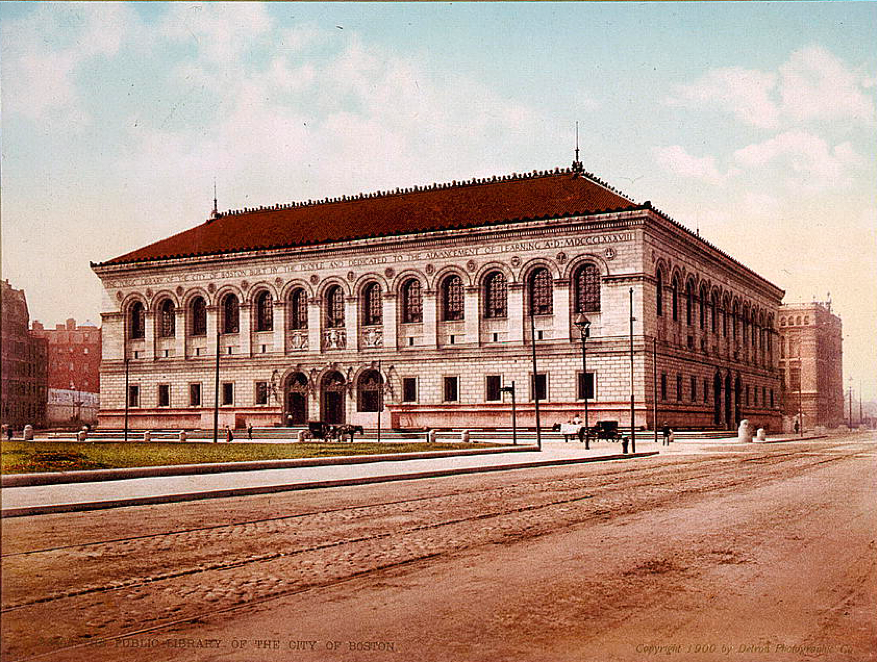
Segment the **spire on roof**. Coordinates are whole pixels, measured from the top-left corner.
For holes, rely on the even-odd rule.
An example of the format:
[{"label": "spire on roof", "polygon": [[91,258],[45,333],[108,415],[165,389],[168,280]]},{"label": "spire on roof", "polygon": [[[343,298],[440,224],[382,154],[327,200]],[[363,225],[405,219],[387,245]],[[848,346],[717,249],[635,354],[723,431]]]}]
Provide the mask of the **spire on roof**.
[{"label": "spire on roof", "polygon": [[580,122],[576,121],[575,126],[575,134],[576,138],[575,143],[575,158],[572,164],[572,170],[574,175],[582,174],[583,170],[583,166],[579,158],[579,143],[578,128]]},{"label": "spire on roof", "polygon": [[214,176],[214,196],[213,203],[214,201],[213,209],[208,220],[209,221],[215,220],[220,217],[218,210],[217,201],[217,197],[216,180]]}]

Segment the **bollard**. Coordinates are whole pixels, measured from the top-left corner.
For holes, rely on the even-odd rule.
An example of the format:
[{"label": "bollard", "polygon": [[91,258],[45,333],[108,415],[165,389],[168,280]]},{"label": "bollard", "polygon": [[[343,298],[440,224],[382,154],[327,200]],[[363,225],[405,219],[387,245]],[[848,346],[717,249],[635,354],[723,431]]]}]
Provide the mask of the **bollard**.
[{"label": "bollard", "polygon": [[143,438],[143,442],[150,442],[151,440],[151,432],[149,431],[145,431],[144,434]]},{"label": "bollard", "polygon": [[756,437],[759,442],[763,442],[766,441],[766,432],[764,428],[758,428]]},{"label": "bollard", "polygon": [[460,441],[463,443],[469,443],[470,439],[470,434],[469,430],[462,430],[460,434]]},{"label": "bollard", "polygon": [[87,432],[85,429],[81,430],[77,433],[77,439],[79,442],[83,442],[87,440]]},{"label": "bollard", "polygon": [[737,441],[747,443],[752,442],[752,431],[748,419],[742,419],[739,425]]},{"label": "bollard", "polygon": [[623,454],[627,454],[628,452],[629,438],[623,436],[622,441],[622,446]]},{"label": "bollard", "polygon": [[23,440],[28,441],[33,441],[34,437],[33,431],[33,427],[29,424],[24,426],[23,431]]},{"label": "bollard", "polygon": [[186,442],[188,437],[187,432],[184,430],[180,430],[178,437],[179,442]]},{"label": "bollard", "polygon": [[427,433],[427,442],[430,443],[435,443],[436,439],[436,431],[434,430],[429,430]]},{"label": "bollard", "polygon": [[300,442],[305,442],[307,438],[306,435],[306,431],[304,430],[299,430],[297,434],[297,441]]}]

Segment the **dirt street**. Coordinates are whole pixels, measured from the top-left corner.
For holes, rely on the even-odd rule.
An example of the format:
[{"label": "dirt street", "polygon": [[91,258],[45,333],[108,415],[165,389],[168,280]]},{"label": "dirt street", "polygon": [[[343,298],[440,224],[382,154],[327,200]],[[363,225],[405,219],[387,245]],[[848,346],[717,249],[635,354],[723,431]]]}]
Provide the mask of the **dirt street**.
[{"label": "dirt street", "polygon": [[384,660],[539,662],[674,660],[754,662],[812,660],[863,662],[877,659],[877,492],[877,434],[806,442],[748,446],[740,450],[505,472],[367,486],[4,520],[3,525],[2,660],[230,660],[249,662]]}]

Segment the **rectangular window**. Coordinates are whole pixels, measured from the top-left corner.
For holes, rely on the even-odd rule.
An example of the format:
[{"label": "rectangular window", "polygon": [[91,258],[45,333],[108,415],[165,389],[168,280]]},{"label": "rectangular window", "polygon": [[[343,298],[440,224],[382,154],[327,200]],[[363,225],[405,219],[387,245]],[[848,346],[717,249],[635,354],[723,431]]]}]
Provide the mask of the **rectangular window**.
[{"label": "rectangular window", "polygon": [[412,377],[403,378],[403,402],[417,402],[417,379]]},{"label": "rectangular window", "polygon": [[750,403],[750,386],[748,385],[746,386],[745,395],[745,403],[748,407]]},{"label": "rectangular window", "polygon": [[255,382],[255,405],[268,405],[268,393],[269,395],[268,383],[263,381]]},{"label": "rectangular window", "polygon": [[667,399],[667,393],[668,389],[667,382],[667,375],[662,373],[661,378],[661,400],[666,401]]},{"label": "rectangular window", "polygon": [[444,377],[444,402],[457,402],[459,397],[458,389],[458,377]]},{"label": "rectangular window", "polygon": [[594,373],[590,372],[584,374],[578,371],[577,376],[577,400],[583,400],[586,398],[589,400],[594,399],[595,395],[594,380]]},{"label": "rectangular window", "polygon": [[222,394],[221,405],[230,405],[234,404],[234,383],[222,383]]},{"label": "rectangular window", "polygon": [[139,407],[139,385],[129,385],[128,398],[128,403],[129,407]]},{"label": "rectangular window", "polygon": [[158,407],[170,407],[170,386],[166,384],[158,385]]},{"label": "rectangular window", "polygon": [[683,379],[681,374],[678,374],[676,381],[676,398],[680,403],[683,399],[683,390],[682,383]]},{"label": "rectangular window", "polygon": [[693,375],[690,379],[691,397],[691,402],[697,402],[697,380]]},{"label": "rectangular window", "polygon": [[497,401],[501,400],[501,376],[486,376],[486,401]]},{"label": "rectangular window", "polygon": [[703,379],[703,401],[704,403],[708,403],[709,399],[709,383],[707,379]]},{"label": "rectangular window", "polygon": [[201,407],[201,383],[194,383],[189,385],[189,403],[191,407]]},{"label": "rectangular window", "polygon": [[537,399],[541,401],[547,400],[547,374],[543,373],[537,373],[534,380],[531,376],[531,400]]}]

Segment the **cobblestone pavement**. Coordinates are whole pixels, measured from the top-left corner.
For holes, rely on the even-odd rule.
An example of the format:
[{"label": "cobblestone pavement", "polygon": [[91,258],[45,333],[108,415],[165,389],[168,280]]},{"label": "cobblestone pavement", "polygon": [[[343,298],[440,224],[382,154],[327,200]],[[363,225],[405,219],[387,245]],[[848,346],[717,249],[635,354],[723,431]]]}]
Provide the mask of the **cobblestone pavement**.
[{"label": "cobblestone pavement", "polygon": [[[582,465],[434,479],[391,484],[119,509],[111,511],[17,518],[4,521],[2,569],[2,660],[120,659],[119,642],[162,639],[183,625],[247,613],[309,591],[405,571],[408,566],[429,564],[541,538],[585,526],[600,525],[808,475],[826,465],[847,463],[873,452],[874,446],[836,440],[769,447],[739,455],[692,455],[628,461],[621,465]],[[220,659],[203,641],[200,648],[125,649],[124,659]],[[678,570],[684,558],[667,561],[669,567],[641,567],[636,571],[644,575]]]}]

